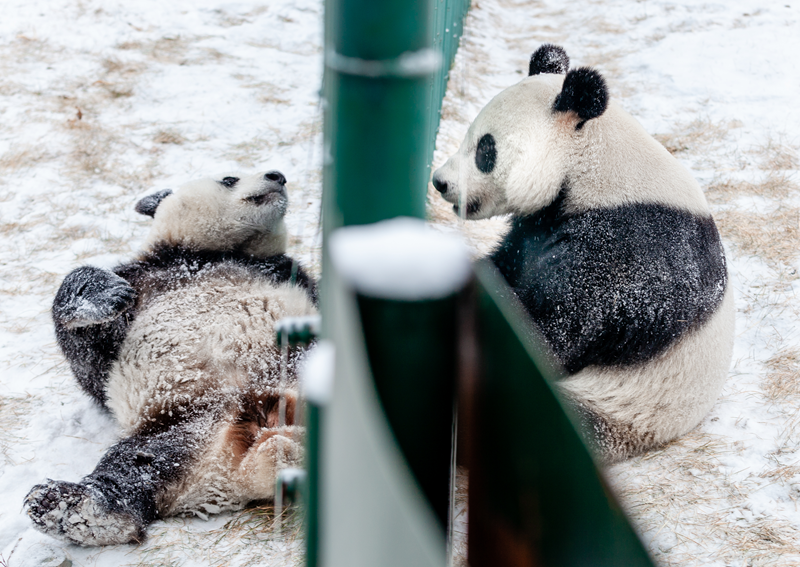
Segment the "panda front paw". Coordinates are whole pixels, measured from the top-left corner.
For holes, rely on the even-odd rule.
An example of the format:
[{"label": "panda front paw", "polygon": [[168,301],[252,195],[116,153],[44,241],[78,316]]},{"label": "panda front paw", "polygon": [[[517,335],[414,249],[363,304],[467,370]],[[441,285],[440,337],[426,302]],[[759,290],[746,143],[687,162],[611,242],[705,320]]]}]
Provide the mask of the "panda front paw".
[{"label": "panda front paw", "polygon": [[136,293],[126,280],[108,270],[89,266],[75,269],[65,278],[56,295],[52,310],[55,321],[67,329],[71,329],[104,323],[112,321],[134,304],[136,297]]},{"label": "panda front paw", "polygon": [[94,546],[133,543],[140,543],[144,538],[145,526],[131,514],[121,511],[111,510],[104,495],[99,491],[89,486],[61,481],[48,480],[47,483],[34,486],[25,498],[24,508],[38,530],[58,539],[84,546]]}]

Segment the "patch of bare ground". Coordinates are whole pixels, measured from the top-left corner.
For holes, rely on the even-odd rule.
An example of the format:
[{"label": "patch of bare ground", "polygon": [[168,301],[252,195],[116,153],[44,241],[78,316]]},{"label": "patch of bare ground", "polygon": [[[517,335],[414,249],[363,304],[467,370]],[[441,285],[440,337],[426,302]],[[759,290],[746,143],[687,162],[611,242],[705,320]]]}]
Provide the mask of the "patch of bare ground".
[{"label": "patch of bare ground", "polygon": [[0,171],[10,172],[27,170],[33,167],[40,162],[49,159],[51,157],[46,149],[41,146],[26,146],[21,148],[15,148],[4,154],[0,155]]},{"label": "patch of bare ground", "polygon": [[181,145],[185,143],[186,139],[180,132],[169,129],[165,129],[163,130],[158,130],[153,137],[153,141],[158,144],[164,144]]},{"label": "patch of bare ground", "polygon": [[267,159],[271,151],[276,147],[291,146],[309,147],[315,136],[321,132],[322,125],[321,120],[315,119],[300,124],[297,129],[288,136],[276,128],[268,126],[265,132],[257,137],[231,145],[224,155],[226,158],[234,160],[242,167],[251,168]]},{"label": "patch of bare ground", "polygon": [[192,42],[198,41],[203,38],[197,37],[188,38],[178,35],[167,35],[151,41],[128,41],[117,44],[117,48],[124,51],[129,50],[138,51],[150,59],[160,63],[171,64],[188,64],[187,53]]}]

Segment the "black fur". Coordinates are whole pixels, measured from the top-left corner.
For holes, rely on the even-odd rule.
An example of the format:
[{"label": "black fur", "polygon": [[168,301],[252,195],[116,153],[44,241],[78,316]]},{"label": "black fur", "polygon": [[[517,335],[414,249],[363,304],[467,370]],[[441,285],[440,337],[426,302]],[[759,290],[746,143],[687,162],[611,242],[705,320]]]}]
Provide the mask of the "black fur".
[{"label": "black fur", "polygon": [[165,189],[152,194],[143,198],[136,204],[135,209],[137,213],[152,217],[153,217],[160,203],[167,197],[173,193],[172,189]]},{"label": "black fur", "polygon": [[566,75],[561,92],[556,98],[553,109],[558,112],[575,111],[581,120],[575,129],[580,129],[586,121],[599,116],[605,112],[608,102],[608,90],[604,78],[594,69],[583,67],[571,71]]},{"label": "black fur", "polygon": [[631,366],[651,360],[688,332],[699,327],[714,313],[722,300],[727,284],[727,273],[723,250],[714,220],[658,204],[636,204],[566,215],[561,208],[569,192],[566,186],[552,204],[534,215],[515,218],[511,230],[491,259],[517,295],[568,373],[573,374],[590,365],[611,366]]},{"label": "black fur", "polygon": [[52,310],[57,341],[65,354],[79,385],[103,407],[106,403],[105,381],[112,362],[116,359],[121,344],[125,337],[130,319],[128,315],[123,313],[134,305],[136,292],[125,279],[107,270],[87,266],[76,269],[65,278],[56,294]]},{"label": "black fur", "polygon": [[483,173],[487,174],[492,172],[495,167],[497,158],[497,153],[495,140],[492,134],[487,133],[482,136],[479,141],[476,150],[475,159],[476,167]]},{"label": "black fur", "polygon": [[[177,247],[161,246],[138,260],[117,267],[112,271],[89,267],[78,268],[67,276],[57,292],[52,311],[57,340],[81,387],[104,408],[106,403],[105,388],[110,367],[116,358],[129,326],[138,312],[154,296],[187,284],[210,267],[228,263],[248,270],[257,278],[263,278],[275,284],[292,281],[294,269],[294,281],[306,291],[313,302],[317,302],[316,284],[306,272],[290,258],[283,254],[261,259],[237,252],[198,251]],[[113,314],[119,315],[105,323],[85,326],[73,326],[78,317],[75,312]]]},{"label": "black fur", "polygon": [[[77,483],[49,480],[44,484],[33,486],[25,501],[29,517],[46,532],[48,522],[70,522],[73,514],[78,513],[79,520],[85,522],[87,518],[80,518],[81,502],[89,499],[94,503],[95,521],[100,520],[107,524],[120,523],[135,530],[130,541],[121,543],[139,543],[144,539],[146,526],[159,518],[157,507],[158,498],[171,486],[181,481],[202,450],[205,435],[213,429],[214,413],[207,408],[196,408],[191,416],[183,416],[178,420],[159,422],[135,435],[121,440],[106,452],[92,473]],[[87,542],[70,538],[69,526],[58,526],[58,532],[69,541],[83,545]],[[67,507],[63,514],[50,514],[62,501]],[[87,531],[91,531],[91,525],[87,525]]]},{"label": "black fur", "polygon": [[562,47],[551,44],[543,44],[532,54],[529,65],[529,70],[528,77],[542,73],[557,74],[566,74],[569,68],[569,58]]}]

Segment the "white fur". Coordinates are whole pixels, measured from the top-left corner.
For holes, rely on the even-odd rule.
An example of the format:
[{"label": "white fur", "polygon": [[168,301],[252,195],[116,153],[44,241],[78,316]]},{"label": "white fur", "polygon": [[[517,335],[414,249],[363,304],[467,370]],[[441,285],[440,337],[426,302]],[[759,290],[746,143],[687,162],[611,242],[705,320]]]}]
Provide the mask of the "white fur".
[{"label": "white fur", "polygon": [[[540,74],[525,79],[501,92],[484,107],[470,127],[457,153],[434,172],[434,178],[447,183],[448,189],[442,196],[450,202],[480,200],[481,208],[467,218],[478,219],[506,213],[517,214],[533,213],[553,201],[566,180],[572,188],[565,206],[570,212],[635,203],[659,203],[706,216],[710,214],[706,200],[699,186],[686,169],[643,129],[641,125],[612,100],[604,114],[587,122],[582,128],[575,130],[579,119],[573,112],[556,112],[551,109],[563,83],[564,75]],[[495,139],[498,157],[495,169],[486,175],[475,166],[475,152],[479,139],[489,132]]]},{"label": "white fur", "polygon": [[[163,200],[155,212],[153,224],[147,239],[146,248],[163,243],[175,246],[179,245],[194,249],[219,250],[231,250],[239,248],[244,252],[261,258],[285,252],[287,237],[283,219],[288,203],[286,189],[265,179],[262,173],[242,178],[230,189],[214,179],[202,179],[185,184]],[[255,204],[247,198],[269,194],[265,204]]]},{"label": "white fur", "polygon": [[132,433],[147,420],[188,400],[199,401],[206,395],[220,397],[236,392],[258,379],[264,387],[277,386],[272,380],[278,376],[279,351],[276,343],[275,324],[282,317],[314,314],[315,310],[304,290],[289,284],[275,286],[265,281],[254,281],[246,276],[243,270],[230,265],[225,265],[209,271],[193,286],[179,288],[159,296],[134,320],[110,373],[107,389],[109,407],[127,435]]},{"label": "white fur", "polygon": [[[568,213],[640,203],[664,205],[707,218],[711,214],[702,190],[686,169],[613,100],[603,114],[576,128],[580,119],[574,112],[557,112],[552,109],[564,82],[564,75],[542,74],[527,78],[496,95],[479,114],[471,126],[458,152],[433,174],[436,184],[447,183],[443,198],[455,204],[480,202],[480,208],[467,216],[476,219],[507,213],[518,215],[533,214],[553,202],[566,182],[569,189],[563,206]],[[604,420],[609,428],[602,450],[609,459],[625,457],[677,437],[697,425],[714,404],[727,375],[732,353],[734,322],[733,291],[729,288],[713,317],[700,328],[689,333],[654,360],[629,368],[589,367],[562,381],[559,387],[566,396]],[[496,167],[489,173],[479,171],[474,160],[478,141],[487,133],[494,137],[497,151]]]},{"label": "white fur", "polygon": [[570,398],[578,401],[614,425],[624,427],[622,439],[609,439],[609,445],[602,448],[610,461],[666,442],[686,433],[697,425],[711,409],[720,393],[727,376],[733,349],[735,309],[732,290],[729,286],[717,311],[705,325],[685,336],[654,360],[632,368],[589,367],[558,383],[558,387]]}]

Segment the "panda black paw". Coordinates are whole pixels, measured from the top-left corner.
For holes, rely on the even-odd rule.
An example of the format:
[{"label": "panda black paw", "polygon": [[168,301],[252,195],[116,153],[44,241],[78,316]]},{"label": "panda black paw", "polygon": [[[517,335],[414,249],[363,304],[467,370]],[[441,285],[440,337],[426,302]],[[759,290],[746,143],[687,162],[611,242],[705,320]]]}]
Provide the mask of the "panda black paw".
[{"label": "panda black paw", "polygon": [[127,281],[108,270],[87,266],[73,271],[65,278],[56,295],[53,307],[53,317],[57,323],[69,329],[105,323],[113,320],[134,304],[136,293]]},{"label": "panda black paw", "polygon": [[48,480],[46,483],[34,486],[25,498],[24,509],[38,530],[58,539],[84,546],[94,546],[143,542],[145,532],[144,525],[131,514],[121,511],[114,511],[109,508],[106,498],[101,492],[89,486],[61,481]]}]

